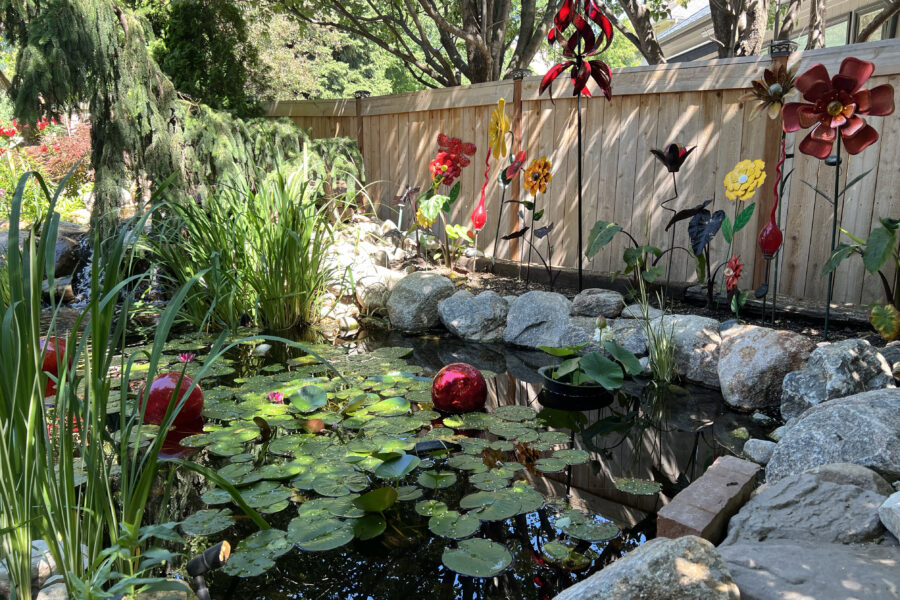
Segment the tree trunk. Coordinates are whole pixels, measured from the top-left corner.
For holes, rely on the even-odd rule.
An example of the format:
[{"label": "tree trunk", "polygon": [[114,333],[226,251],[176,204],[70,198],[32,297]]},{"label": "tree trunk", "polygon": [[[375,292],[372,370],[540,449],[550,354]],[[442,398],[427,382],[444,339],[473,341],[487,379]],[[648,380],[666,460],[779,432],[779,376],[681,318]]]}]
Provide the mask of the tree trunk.
[{"label": "tree trunk", "polygon": [[810,8],[809,31],[808,41],[806,47],[807,50],[825,47],[825,0],[812,0]]},{"label": "tree trunk", "polygon": [[767,26],[768,12],[768,0],[710,0],[709,4],[715,38],[719,45],[718,53],[720,58],[753,55],[758,54],[762,48],[763,40]]},{"label": "tree trunk", "polygon": [[776,34],[776,39],[785,40],[791,39],[793,33],[797,25],[801,0],[789,0],[785,14],[779,28],[779,30]]},{"label": "tree trunk", "polygon": [[760,54],[767,27],[768,13],[768,0],[749,0],[745,3],[745,10],[738,20],[739,26],[735,51],[735,56],[748,56]]},{"label": "tree trunk", "polygon": [[855,41],[858,43],[867,41],[872,34],[883,26],[883,24],[900,11],[900,0],[893,0],[876,15],[872,22],[859,32]]},{"label": "tree trunk", "polygon": [[638,41],[637,47],[649,64],[656,64],[665,63],[666,59],[656,36],[650,12],[645,5],[635,0],[620,0],[619,4],[626,14],[634,30],[635,35]]}]

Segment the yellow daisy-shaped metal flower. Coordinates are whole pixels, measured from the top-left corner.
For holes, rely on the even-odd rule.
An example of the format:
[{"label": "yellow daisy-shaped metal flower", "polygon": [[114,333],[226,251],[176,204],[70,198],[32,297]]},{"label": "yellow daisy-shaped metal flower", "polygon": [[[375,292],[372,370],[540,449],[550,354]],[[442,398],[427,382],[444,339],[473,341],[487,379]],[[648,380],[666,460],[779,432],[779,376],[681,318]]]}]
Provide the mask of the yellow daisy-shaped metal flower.
[{"label": "yellow daisy-shaped metal flower", "polygon": [[552,164],[545,155],[538,159],[534,159],[526,170],[524,176],[524,187],[531,195],[536,197],[538,193],[542,193],[546,192],[546,186],[552,179],[551,171]]},{"label": "yellow daisy-shaped metal flower", "polygon": [[418,225],[424,229],[428,229],[434,224],[434,220],[429,220],[423,213],[419,208],[416,213],[416,218]]},{"label": "yellow daisy-shaped metal flower", "polygon": [[766,175],[765,170],[765,163],[761,160],[743,160],[738,163],[733,170],[725,176],[724,183],[726,190],[725,194],[728,199],[735,200],[746,201],[752,197],[765,180]]},{"label": "yellow daisy-shaped metal flower", "polygon": [[489,143],[492,155],[495,159],[507,156],[506,134],[510,131],[511,125],[510,121],[505,112],[505,99],[500,97],[497,107],[492,111],[489,126]]}]

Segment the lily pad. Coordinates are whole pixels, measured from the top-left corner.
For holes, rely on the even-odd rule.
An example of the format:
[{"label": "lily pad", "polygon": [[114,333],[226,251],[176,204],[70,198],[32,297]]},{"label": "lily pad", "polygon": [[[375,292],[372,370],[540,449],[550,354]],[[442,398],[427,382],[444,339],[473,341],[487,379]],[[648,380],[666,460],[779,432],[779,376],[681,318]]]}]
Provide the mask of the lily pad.
[{"label": "lily pad", "polygon": [[287,539],[302,550],[315,552],[331,550],[342,546],[350,542],[354,537],[353,527],[350,523],[337,519],[327,519],[311,520],[304,517],[296,517],[288,524]]},{"label": "lily pad", "polygon": [[397,458],[384,462],[373,471],[375,475],[383,479],[396,479],[403,478],[417,468],[421,461],[417,456],[405,454]]},{"label": "lily pad", "polygon": [[536,469],[544,473],[554,473],[563,471],[569,465],[566,461],[562,459],[554,457],[549,458],[542,458],[537,460],[534,465]]},{"label": "lily pad", "polygon": [[475,534],[481,526],[481,522],[478,518],[455,511],[448,511],[432,516],[429,520],[428,526],[431,532],[441,537],[456,540],[467,538]]},{"label": "lily pad", "polygon": [[236,552],[230,555],[228,562],[224,566],[223,571],[230,576],[241,577],[255,577],[263,574],[275,567],[275,562],[271,559],[265,556],[251,552]]},{"label": "lily pad", "polygon": [[554,451],[552,458],[565,461],[567,465],[574,465],[586,463],[590,459],[590,454],[584,450],[576,449],[566,449]]},{"label": "lily pad", "polygon": [[431,500],[421,501],[416,503],[415,508],[416,513],[423,516],[433,516],[447,512],[448,508],[447,503],[432,499]]},{"label": "lily pad", "polygon": [[198,536],[208,536],[222,531],[230,527],[234,524],[234,519],[231,515],[230,511],[226,509],[208,509],[198,511],[189,516],[181,522],[181,530],[185,535]]},{"label": "lily pad", "polygon": [[291,406],[304,413],[311,413],[327,404],[327,393],[320,387],[316,385],[305,385],[290,396],[290,402]]},{"label": "lily pad", "polygon": [[371,491],[361,496],[353,502],[354,506],[368,512],[382,512],[392,506],[398,500],[398,493],[393,487],[383,487]]},{"label": "lily pad", "polygon": [[448,548],[444,550],[442,557],[443,564],[448,568],[462,575],[473,577],[493,577],[505,571],[512,564],[512,556],[505,546],[485,539],[470,539],[461,541],[456,549]]},{"label": "lily pad", "polygon": [[541,550],[546,561],[571,571],[576,571],[589,567],[598,557],[597,553],[589,549],[585,553],[577,552],[574,547],[560,541],[552,541],[545,544]]},{"label": "lily pad", "polygon": [[629,478],[615,478],[614,483],[615,487],[620,491],[634,495],[647,496],[652,496],[657,494],[661,491],[662,485],[656,482],[647,480]]},{"label": "lily pad", "polygon": [[415,486],[401,486],[397,488],[398,496],[397,501],[409,501],[416,500],[422,497],[423,493],[422,489]]},{"label": "lily pad", "polygon": [[619,532],[618,527],[611,522],[598,522],[591,516],[586,515],[576,510],[568,510],[559,518],[555,522],[555,526],[565,533],[574,538],[589,542],[601,542],[609,540],[617,536]]},{"label": "lily pad", "polygon": [[461,499],[459,504],[460,508],[470,510],[473,515],[484,521],[502,521],[510,518],[520,513],[520,503],[513,497],[501,491],[495,492],[477,492],[466,496]]},{"label": "lily pad", "polygon": [[534,419],[538,414],[530,407],[518,405],[508,405],[506,406],[500,406],[492,411],[495,416],[507,421],[519,422]]},{"label": "lily pad", "polygon": [[386,529],[386,519],[379,513],[368,514],[354,522],[353,529],[355,535],[358,539],[365,540],[372,539],[382,534]]},{"label": "lily pad", "polygon": [[456,474],[450,471],[439,471],[430,470],[420,473],[417,480],[418,484],[425,488],[434,489],[440,489],[450,487],[456,482],[457,478]]}]

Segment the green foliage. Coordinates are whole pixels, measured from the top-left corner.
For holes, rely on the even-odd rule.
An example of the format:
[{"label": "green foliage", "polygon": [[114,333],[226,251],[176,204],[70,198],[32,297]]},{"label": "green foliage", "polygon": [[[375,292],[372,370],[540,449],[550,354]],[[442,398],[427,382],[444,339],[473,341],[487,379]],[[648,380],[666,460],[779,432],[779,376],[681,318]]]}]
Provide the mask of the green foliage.
[{"label": "green foliage", "polygon": [[882,306],[875,305],[870,312],[870,322],[883,338],[887,340],[895,340],[900,334],[900,311],[894,305],[889,304]]},{"label": "green foliage", "polygon": [[[619,389],[624,382],[624,374],[635,375],[641,372],[640,363],[633,353],[621,346],[613,339],[605,339],[601,333],[602,329],[597,329],[600,342],[604,352],[591,352],[579,357],[579,351],[586,345],[557,347],[547,346],[538,347],[543,351],[555,357],[566,358],[551,373],[553,379],[577,385],[598,383],[607,390]],[[608,353],[614,360],[607,357],[604,353]]]},{"label": "green foliage", "polygon": [[254,85],[258,87],[261,83],[249,81],[252,76],[260,78],[257,46],[250,43],[248,26],[239,3],[220,0],[181,0],[165,4],[165,18],[160,43],[153,46],[153,56],[178,91],[215,109],[227,110],[239,115],[259,113],[261,107],[246,94]]},{"label": "green foliage", "polygon": [[330,196],[326,193],[326,178],[313,179],[311,170],[302,168],[285,178],[279,173],[264,182],[236,178],[230,186],[219,188],[206,204],[178,199],[164,202],[163,208],[172,215],[151,243],[156,257],[174,287],[178,287],[201,273],[206,273],[202,281],[187,298],[183,316],[199,327],[207,326],[237,328],[242,319],[249,319],[275,331],[317,322],[321,298],[332,275],[324,260],[333,237],[331,220],[332,210],[341,211],[356,200],[353,192]]}]

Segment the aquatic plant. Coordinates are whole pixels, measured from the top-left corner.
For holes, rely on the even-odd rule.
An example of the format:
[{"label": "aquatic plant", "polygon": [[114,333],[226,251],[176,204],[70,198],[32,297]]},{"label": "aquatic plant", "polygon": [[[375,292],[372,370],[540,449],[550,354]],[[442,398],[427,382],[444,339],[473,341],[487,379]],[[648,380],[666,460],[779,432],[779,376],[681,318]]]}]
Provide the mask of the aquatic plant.
[{"label": "aquatic plant", "polygon": [[314,178],[310,170],[302,168],[285,176],[281,173],[264,180],[237,180],[218,189],[215,195],[202,203],[179,198],[163,202],[161,207],[169,216],[149,242],[169,289],[176,289],[203,272],[198,284],[187,297],[182,316],[200,328],[210,327],[236,329],[243,323],[256,323],[273,331],[314,324],[318,319],[321,300],[328,280],[341,274],[331,272],[325,257],[334,238],[333,212],[341,213],[346,206],[355,205],[356,191],[327,194],[325,178]]},{"label": "aquatic plant", "polygon": [[555,347],[549,346],[539,346],[541,350],[551,355],[566,359],[551,371],[551,377],[556,380],[578,386],[587,383],[596,383],[608,390],[618,389],[623,385],[625,375],[639,375],[643,369],[635,355],[618,343],[603,319],[602,324],[598,318],[598,327],[595,340],[605,352],[596,351],[582,355],[578,352],[587,345]]}]

